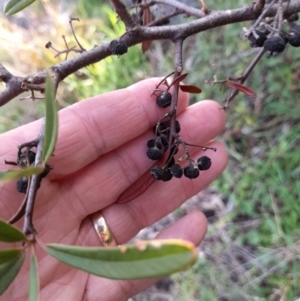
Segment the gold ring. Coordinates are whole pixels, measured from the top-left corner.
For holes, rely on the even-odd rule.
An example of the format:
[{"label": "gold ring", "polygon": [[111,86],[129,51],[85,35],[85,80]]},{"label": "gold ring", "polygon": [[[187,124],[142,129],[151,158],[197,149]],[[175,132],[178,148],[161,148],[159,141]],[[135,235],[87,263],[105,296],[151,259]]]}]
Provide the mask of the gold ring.
[{"label": "gold ring", "polygon": [[100,239],[104,246],[105,247],[117,246],[117,244],[106,222],[104,218],[100,212],[99,212],[92,214],[92,218],[94,226],[94,227]]}]

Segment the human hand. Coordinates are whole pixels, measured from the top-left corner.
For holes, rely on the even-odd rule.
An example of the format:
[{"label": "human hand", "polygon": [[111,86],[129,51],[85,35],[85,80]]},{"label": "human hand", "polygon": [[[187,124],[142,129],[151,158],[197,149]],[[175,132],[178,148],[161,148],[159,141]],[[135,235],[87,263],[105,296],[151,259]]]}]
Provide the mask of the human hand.
[{"label": "human hand", "polygon": [[[227,161],[227,154],[223,145],[217,142],[209,142],[224,128],[225,116],[217,103],[210,101],[203,101],[186,109],[189,94],[180,92],[178,107],[178,119],[181,124],[181,138],[190,143],[217,147],[217,152],[209,152],[213,164],[210,169],[201,173],[197,179],[191,180],[186,178],[174,179],[168,182],[155,181],[144,193],[127,203],[123,204],[116,204],[118,197],[154,164],[146,155],[146,142],[153,137],[152,128],[166,110],[157,107],[154,99],[149,96],[159,79],[148,79],[124,89],[104,94],[68,107],[59,113],[59,135],[54,157],[49,162],[54,168],[43,181],[38,193],[33,218],[33,222],[40,240],[46,243],[52,242],[73,245],[99,246],[100,242],[88,215],[100,210],[110,228],[117,243],[122,244],[134,237],[141,229],[152,224],[178,207],[186,200],[210,184],[225,168]],[[65,265],[48,255],[37,246],[40,282],[40,300],[96,300],[115,301],[126,300],[154,283],[157,279],[130,281],[117,281],[94,276]],[[204,237],[207,225],[204,215],[200,212],[192,212],[160,233],[157,238],[178,238],[188,240],[198,245]],[[16,160],[17,146],[36,138],[42,121],[37,121],[1,135],[0,165],[2,170],[7,170],[4,160],[12,161]],[[16,183],[10,182],[1,187],[0,218],[7,220],[16,212],[24,196],[16,191]],[[26,260],[18,276],[1,298],[1,300],[27,300],[29,262]],[[203,150],[191,146],[190,152],[195,159],[201,156]],[[17,226],[22,229],[22,224],[18,221]]]}]

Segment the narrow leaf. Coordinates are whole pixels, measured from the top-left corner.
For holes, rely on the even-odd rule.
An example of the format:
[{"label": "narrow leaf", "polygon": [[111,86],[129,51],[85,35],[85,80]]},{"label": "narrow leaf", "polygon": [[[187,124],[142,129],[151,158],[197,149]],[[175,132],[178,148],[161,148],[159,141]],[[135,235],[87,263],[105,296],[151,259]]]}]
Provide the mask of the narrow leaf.
[{"label": "narrow leaf", "polygon": [[192,85],[179,85],[179,89],[180,87],[181,91],[191,93],[198,94],[196,93],[201,93],[202,91],[201,89],[196,86]]},{"label": "narrow leaf", "polygon": [[148,41],[143,41],[142,44],[142,53],[144,53],[150,49],[152,41],[150,40],[146,40]]},{"label": "narrow leaf", "polygon": [[15,249],[10,249],[0,250],[0,265],[9,261],[18,257],[24,250],[19,248],[13,248]]},{"label": "narrow leaf", "polygon": [[227,84],[228,86],[237,90],[244,93],[245,94],[249,96],[254,96],[256,95],[254,91],[251,89],[241,84],[233,82],[234,81],[227,80]]},{"label": "narrow leaf", "polygon": [[[153,21],[153,16],[149,7],[148,7],[144,9],[143,14],[143,26],[145,26],[151,22]],[[143,41],[142,44],[142,52],[144,53],[150,49],[152,41],[150,40],[146,41]]]},{"label": "narrow leaf", "polygon": [[[18,229],[12,225],[7,223],[4,221],[0,219],[0,241],[5,242],[15,242],[24,241],[26,240],[26,236]],[[0,262],[1,264],[1,260]]]},{"label": "narrow leaf", "polygon": [[6,4],[4,8],[4,13],[7,15],[12,15],[22,10],[34,2],[36,1],[34,0],[9,0]]},{"label": "narrow leaf", "polygon": [[113,279],[137,279],[164,276],[168,275],[172,273],[186,269],[196,262],[197,256],[197,251],[192,243],[181,240],[155,240],[151,241],[137,241],[135,244],[116,247],[103,248],[70,246],[57,244],[48,244],[45,249],[47,253],[65,263],[92,274],[103,277]]},{"label": "narrow leaf", "polygon": [[130,187],[122,193],[122,194],[118,199],[116,203],[120,204],[122,203],[126,203],[136,198],[142,194],[144,192],[154,183],[155,179],[151,176],[149,171],[147,170],[144,174],[135,181],[133,185],[130,185]]},{"label": "narrow leaf", "polygon": [[47,72],[46,81],[46,95],[45,101],[46,101],[45,124],[45,135],[44,140],[43,159],[43,163],[47,163],[51,156],[54,150],[56,144],[58,132],[58,121],[56,101],[54,93],[54,87],[50,76]]},{"label": "narrow leaf", "polygon": [[28,301],[36,301],[38,300],[39,290],[39,285],[38,270],[37,259],[35,255],[36,254],[32,254],[30,264],[30,270],[29,289],[29,294]]},{"label": "narrow leaf", "polygon": [[0,295],[2,295],[4,291],[8,288],[17,275],[24,261],[25,256],[25,252],[22,252],[19,256],[14,258],[7,262],[0,264]]},{"label": "narrow leaf", "polygon": [[170,86],[174,85],[185,79],[187,77],[188,73],[183,73],[185,74],[182,74],[174,79],[173,80]]},{"label": "narrow leaf", "polygon": [[0,172],[0,182],[4,182],[9,181],[14,179],[18,179],[24,177],[28,177],[32,175],[42,173],[44,169],[43,167],[31,167],[27,168],[14,170],[11,170],[3,172]]}]

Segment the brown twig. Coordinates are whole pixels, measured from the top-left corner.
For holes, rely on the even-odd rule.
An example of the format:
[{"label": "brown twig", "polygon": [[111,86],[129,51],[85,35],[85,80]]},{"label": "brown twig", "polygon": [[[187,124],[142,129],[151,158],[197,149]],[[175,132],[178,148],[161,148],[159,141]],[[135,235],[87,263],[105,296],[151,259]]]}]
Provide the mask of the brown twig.
[{"label": "brown twig", "polygon": [[176,9],[172,12],[172,13],[164,15],[164,16],[155,20],[151,22],[146,25],[147,26],[149,27],[154,26],[163,22],[175,16],[179,15],[183,13],[183,11]]},{"label": "brown twig", "polygon": [[73,52],[77,53],[81,53],[86,50],[84,50],[76,49],[76,46],[69,48],[64,35],[62,35],[62,37],[65,43],[66,47],[66,49],[61,51],[55,48],[51,42],[50,41],[44,46],[48,49],[52,49],[55,53],[56,52],[55,56],[54,56],[55,58],[60,56],[60,55],[66,53],[65,60],[67,60],[68,56],[69,53],[73,51]]},{"label": "brown twig", "polygon": [[[254,68],[261,58],[265,52],[265,49],[262,47],[255,57],[243,73],[242,75],[235,80],[237,82],[243,84],[244,82],[248,77]],[[223,109],[225,109],[227,108],[229,104],[239,92],[237,89],[235,89],[231,88],[229,92],[228,96],[225,101],[225,106],[224,104]]]},{"label": "brown twig", "polygon": [[[38,188],[40,185],[41,179],[41,175],[33,175],[31,179],[30,185],[28,188],[28,196],[26,204],[24,220],[23,229],[24,234],[27,235],[35,234],[36,232],[34,228],[32,220],[35,201]],[[42,158],[44,139],[45,123],[45,119],[44,117],[43,121],[38,138],[34,141],[36,144],[36,153],[34,166],[41,166],[42,162]]]},{"label": "brown twig", "polygon": [[117,0],[110,0],[110,1],[114,7],[115,10],[117,14],[124,23],[126,27],[126,30],[129,30],[135,27],[136,25],[132,17],[126,8],[126,7],[121,1]]},{"label": "brown twig", "polygon": [[[260,15],[252,26],[250,30],[244,34],[246,35],[244,36],[249,36],[253,30],[255,28],[259,25],[262,19],[266,16],[267,16],[267,15],[269,11],[277,0],[273,0],[270,4],[268,4]],[[255,12],[255,8],[254,6],[254,10]],[[259,4],[258,2],[257,5]]]},{"label": "brown twig", "polygon": [[[250,74],[261,58],[265,52],[265,48],[261,48],[254,58],[243,73],[243,74],[237,77],[233,78],[229,78],[222,80],[217,80],[215,77],[213,81],[206,80],[205,83],[212,85],[218,84],[222,84],[222,85],[228,82],[228,80],[232,81],[239,84],[243,84]],[[235,98],[239,92],[239,90],[234,88],[235,87],[231,87],[228,92],[228,96],[227,97],[224,101],[225,101],[225,103],[222,107],[222,109],[226,109],[231,101]]]},{"label": "brown twig", "polygon": [[6,89],[2,92],[0,94],[0,106],[4,105],[15,97],[25,91],[21,88],[22,80],[24,80],[20,77],[13,76],[1,63],[0,66],[0,81],[4,81],[6,85]]},{"label": "brown twig", "polygon": [[198,17],[196,18],[201,18],[205,16],[206,14],[205,12],[200,9],[197,9],[175,0],[151,0],[153,1],[149,1],[149,5],[160,4],[158,3],[163,4],[173,7],[182,11],[188,15]]},{"label": "brown twig", "polygon": [[[173,86],[172,100],[171,103],[169,111],[170,119],[170,125],[169,146],[173,145],[175,139],[178,135],[176,132],[176,115],[178,99],[179,89],[179,82],[176,82]],[[174,79],[181,75],[183,69],[182,52],[183,40],[179,39],[174,42],[175,62],[175,68]],[[172,149],[171,146],[170,149]]]},{"label": "brown twig", "polygon": [[[69,22],[73,36],[74,36],[74,38],[76,41],[78,45],[81,50],[80,52],[83,52],[87,50],[85,49],[84,49],[78,40],[73,27],[73,23],[71,22],[76,21],[80,22],[78,21],[80,21],[79,18],[70,18]],[[66,44],[66,41],[65,42]]]},{"label": "brown twig", "polygon": [[[154,40],[169,39],[173,41],[177,39],[184,39],[187,37],[203,31],[228,24],[244,21],[255,20],[259,14],[253,11],[253,7],[251,6],[231,10],[221,11],[212,11],[207,15],[201,18],[184,24],[155,27],[136,27],[133,20],[123,4],[119,1],[115,0],[111,0],[115,7],[117,12],[128,28],[132,29],[122,38],[122,42],[128,47],[135,45],[147,40]],[[57,85],[66,77],[82,68],[94,63],[98,62],[112,54],[109,47],[110,43],[106,43],[67,60],[51,67],[50,69],[55,76],[55,84]],[[25,91],[21,88],[21,84],[24,78],[11,76],[9,80],[2,80],[6,82],[6,89],[0,93],[0,105],[2,105]],[[284,4],[284,16],[288,16],[300,11],[300,1],[295,0],[291,0],[289,5]],[[33,84],[39,84],[45,82],[46,71],[44,70],[36,74],[25,78]],[[273,5],[268,11],[265,16],[275,16],[279,5]],[[6,77],[6,68],[0,68],[0,78]],[[169,2],[172,0],[164,0]],[[3,69],[5,72],[3,75]]]}]

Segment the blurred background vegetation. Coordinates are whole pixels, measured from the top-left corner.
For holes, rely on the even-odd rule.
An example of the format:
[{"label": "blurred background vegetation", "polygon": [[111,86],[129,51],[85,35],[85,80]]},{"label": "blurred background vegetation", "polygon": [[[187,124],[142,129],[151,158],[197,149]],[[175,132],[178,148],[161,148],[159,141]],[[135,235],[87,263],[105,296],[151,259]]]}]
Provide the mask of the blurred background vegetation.
[{"label": "blurred background vegetation", "polygon": [[[220,138],[228,147],[230,158],[228,168],[214,184],[220,194],[226,196],[226,209],[211,221],[207,237],[202,245],[198,264],[188,271],[171,277],[175,282],[173,293],[177,300],[300,300],[300,233],[299,229],[300,219],[300,153],[298,149],[300,145],[300,104],[299,100],[300,54],[297,48],[287,47],[284,53],[276,57],[262,59],[246,82],[257,94],[255,98],[238,95],[227,110],[228,123]],[[124,34],[124,26],[117,19],[108,1],[80,0],[71,2],[51,1],[40,1],[13,17],[0,16],[0,61],[15,75],[28,75],[60,62],[64,57],[55,58],[55,52],[44,47],[49,40],[56,49],[63,50],[65,46],[61,36],[65,35],[70,47],[75,45],[68,22],[70,16],[80,18],[80,22],[74,22],[74,28],[80,42],[86,50]],[[127,54],[118,58],[114,56],[82,69],[65,80],[59,89],[58,100],[60,108],[94,95],[124,87],[147,77],[167,75],[173,68],[173,45],[166,41],[153,42],[151,50],[143,56],[139,45],[130,48]],[[215,99],[222,105],[227,91],[204,83],[215,76],[219,79],[236,76],[242,73],[257,51],[249,47],[248,42],[241,37],[242,27],[249,27],[249,22],[213,29],[191,37],[185,42],[184,59],[184,70],[189,73],[188,83],[200,86],[203,91],[201,96],[191,96],[191,103],[207,99]],[[0,109],[0,133],[43,116],[43,101],[20,100],[16,99]],[[232,1],[215,0],[208,4],[210,9],[226,9],[248,4],[246,0]],[[194,3],[199,6],[199,1],[189,1]],[[0,82],[0,89],[5,87]]]}]

